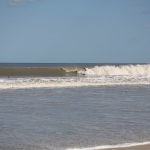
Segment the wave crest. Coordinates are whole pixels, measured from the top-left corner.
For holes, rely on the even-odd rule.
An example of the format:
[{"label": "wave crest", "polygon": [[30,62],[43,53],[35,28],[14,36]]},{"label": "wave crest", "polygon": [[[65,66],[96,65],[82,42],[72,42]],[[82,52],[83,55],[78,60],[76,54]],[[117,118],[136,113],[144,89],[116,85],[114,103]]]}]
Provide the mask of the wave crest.
[{"label": "wave crest", "polygon": [[[44,88],[42,87],[48,88],[52,88],[71,87],[92,86],[114,85],[150,85],[150,65],[124,65],[120,66],[97,66],[89,68],[57,68],[55,69],[51,68],[42,70],[42,75],[44,74],[45,76],[45,70],[46,70],[47,75],[52,73],[53,74],[57,75],[52,77],[52,76],[47,77],[41,76],[43,77],[6,77],[0,78],[0,89],[17,88]],[[60,76],[60,72],[64,74],[66,75],[64,76]],[[35,70],[30,69],[33,74]],[[29,69],[25,69],[25,71],[28,70]],[[37,74],[39,70],[40,69],[37,70]],[[18,74],[18,69],[17,72]]]},{"label": "wave crest", "polygon": [[123,65],[121,66],[96,66],[92,68],[85,68],[85,71],[79,71],[79,74],[83,74],[89,76],[100,76],[115,75],[125,75],[132,76],[130,75],[139,76],[150,76],[150,65]]}]

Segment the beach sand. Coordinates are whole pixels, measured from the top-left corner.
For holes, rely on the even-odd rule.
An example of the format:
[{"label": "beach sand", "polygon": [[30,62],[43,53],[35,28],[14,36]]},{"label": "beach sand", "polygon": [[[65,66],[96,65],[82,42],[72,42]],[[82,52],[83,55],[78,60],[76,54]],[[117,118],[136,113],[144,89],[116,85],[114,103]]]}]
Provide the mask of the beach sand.
[{"label": "beach sand", "polygon": [[150,145],[144,145],[140,146],[135,146],[123,148],[114,148],[104,149],[107,150],[150,150]]}]

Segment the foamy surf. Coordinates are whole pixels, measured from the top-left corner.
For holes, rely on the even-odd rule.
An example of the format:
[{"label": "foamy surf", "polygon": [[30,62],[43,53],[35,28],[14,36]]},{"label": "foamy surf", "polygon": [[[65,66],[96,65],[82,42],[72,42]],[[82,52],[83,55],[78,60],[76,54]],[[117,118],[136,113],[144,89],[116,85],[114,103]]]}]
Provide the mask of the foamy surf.
[{"label": "foamy surf", "polygon": [[[123,85],[150,85],[150,65],[117,65],[119,66],[111,65],[105,66],[83,67],[81,69],[81,66],[77,67],[51,68],[25,68],[19,69],[21,68],[14,68],[8,69],[3,68],[3,72],[0,73],[11,73],[17,75],[20,73],[21,75],[16,77],[12,76],[4,76],[0,78],[0,89],[9,89],[30,88],[52,88],[71,87],[92,86],[102,86]],[[22,74],[18,71],[22,71],[22,73],[25,73],[29,75],[31,74],[32,76],[26,76],[21,77],[21,76]],[[40,75],[46,75],[46,76],[36,77],[38,76],[33,76],[33,75],[33,74]],[[54,76],[47,76],[48,74],[52,75]],[[54,74],[56,75],[55,77]]]},{"label": "foamy surf", "polygon": [[35,76],[45,77],[64,76],[83,76],[81,75],[88,76],[150,76],[150,64],[128,65],[122,65],[118,64],[114,65],[102,65],[92,66],[84,64],[86,66],[79,66],[81,65],[75,66],[67,66],[61,67],[63,66],[51,67],[53,66],[49,67],[0,67],[0,76],[12,77],[17,76],[15,77],[22,76]]},{"label": "foamy surf", "polygon": [[55,78],[57,77],[49,78],[10,78],[0,79],[0,89],[12,89],[29,88],[62,88],[73,87],[92,86],[105,86],[124,85],[150,85],[150,78],[146,77],[130,76],[103,76],[101,77],[64,77]]},{"label": "foamy surf", "polygon": [[111,145],[105,145],[92,147],[84,148],[68,148],[65,150],[101,150],[105,149],[120,148],[124,148],[138,146],[149,145],[150,143],[150,141],[146,141],[148,142],[136,143],[127,143],[123,144]]},{"label": "foamy surf", "polygon": [[79,71],[79,74],[83,74],[89,76],[103,76],[112,75],[119,76],[117,75],[136,76],[138,75],[143,76],[150,76],[150,65],[125,65],[113,66],[115,65],[111,66],[110,65],[108,66],[96,66],[92,68],[85,68],[85,70],[83,70]]}]

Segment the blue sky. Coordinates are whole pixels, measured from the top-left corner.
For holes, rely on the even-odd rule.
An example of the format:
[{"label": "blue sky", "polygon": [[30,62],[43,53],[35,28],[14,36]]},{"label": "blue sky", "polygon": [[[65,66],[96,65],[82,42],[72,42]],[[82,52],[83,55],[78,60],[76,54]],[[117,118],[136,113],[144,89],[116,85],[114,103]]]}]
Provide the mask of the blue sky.
[{"label": "blue sky", "polygon": [[117,62],[122,63],[150,63],[150,0],[0,0],[0,62],[46,62],[50,63],[63,62],[86,62],[113,63]]}]

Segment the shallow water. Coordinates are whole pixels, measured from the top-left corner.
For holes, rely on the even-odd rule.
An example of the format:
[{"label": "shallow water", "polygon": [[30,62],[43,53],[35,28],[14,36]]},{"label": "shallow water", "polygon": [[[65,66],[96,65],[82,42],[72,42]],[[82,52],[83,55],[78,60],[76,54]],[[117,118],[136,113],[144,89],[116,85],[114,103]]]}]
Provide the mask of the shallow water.
[{"label": "shallow water", "polygon": [[69,88],[58,88],[54,89],[50,88],[24,89],[0,89],[0,148],[10,150],[24,149],[25,150],[58,150],[76,147],[86,147],[134,142],[139,142],[150,141],[150,86],[148,85],[130,86],[126,85],[118,86],[79,87]]}]

